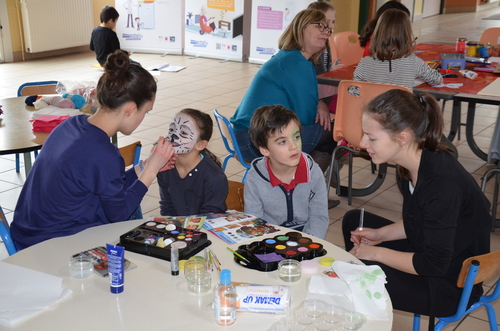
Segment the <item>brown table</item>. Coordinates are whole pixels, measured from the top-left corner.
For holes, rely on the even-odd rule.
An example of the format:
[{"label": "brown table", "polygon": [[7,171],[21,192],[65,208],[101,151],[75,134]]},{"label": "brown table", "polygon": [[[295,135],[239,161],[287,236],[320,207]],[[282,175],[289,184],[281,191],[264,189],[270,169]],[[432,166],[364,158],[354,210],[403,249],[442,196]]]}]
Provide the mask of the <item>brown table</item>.
[{"label": "brown table", "polygon": [[31,152],[41,149],[42,146],[49,134],[44,132],[32,132],[31,117],[35,108],[25,105],[25,97],[16,97],[14,98],[0,99],[0,104],[4,113],[0,116],[3,120],[0,124],[0,155],[24,153],[25,171],[27,177],[31,167]]},{"label": "brown table", "polygon": [[[446,84],[451,83],[461,83],[464,85],[456,89],[445,87],[433,87],[426,83],[417,86],[413,89],[416,94],[427,92],[439,99],[449,100],[453,101],[452,116],[448,138],[452,141],[458,133],[458,139],[460,139],[460,125],[465,125],[467,142],[472,151],[480,158],[486,161],[488,154],[480,150],[474,139],[473,132],[475,109],[476,103],[500,105],[500,97],[481,96],[476,94],[481,90],[487,86],[500,76],[496,74],[485,72],[478,72],[478,77],[473,80],[465,78],[460,75],[456,78],[446,78],[442,81]],[[440,58],[439,53],[456,53],[454,45],[426,44],[417,44],[416,51],[416,55],[426,61],[439,61]],[[354,71],[356,66],[352,65],[323,74],[318,76],[318,83],[323,84],[338,85],[341,80],[352,80]],[[461,123],[461,101],[468,102],[467,115],[467,119],[465,123]],[[470,64],[466,64],[468,69],[472,69]]]}]

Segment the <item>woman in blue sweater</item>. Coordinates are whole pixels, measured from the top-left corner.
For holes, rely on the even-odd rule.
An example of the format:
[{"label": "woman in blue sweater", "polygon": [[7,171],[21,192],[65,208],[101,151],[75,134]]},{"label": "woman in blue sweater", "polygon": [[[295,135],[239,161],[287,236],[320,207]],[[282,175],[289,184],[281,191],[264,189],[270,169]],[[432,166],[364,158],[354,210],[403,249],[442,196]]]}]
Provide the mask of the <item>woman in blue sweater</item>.
[{"label": "woman in blue sweater", "polygon": [[314,65],[325,49],[325,45],[331,32],[324,14],[320,11],[314,10],[303,10],[297,14],[281,36],[279,42],[279,52],[266,62],[255,76],[249,88],[231,120],[235,130],[238,143],[245,161],[249,162],[258,157],[262,156],[257,148],[252,144],[249,133],[250,119],[257,108],[264,106],[281,105],[293,111],[298,117],[302,126],[301,136],[302,140],[302,151],[309,153],[313,150],[331,153],[336,145],[330,130],[331,122],[328,106],[318,98],[318,86]]},{"label": "woman in blue sweater", "polygon": [[109,56],[104,68],[105,72],[99,80],[97,88],[97,98],[101,108],[92,116],[81,115],[69,118],[59,125],[48,137],[24,185],[17,204],[11,228],[12,237],[19,250],[51,238],[71,235],[93,226],[127,220],[138,207],[141,201],[158,172],[172,168],[174,150],[171,144],[162,137],[159,138],[148,159],[127,171],[118,148],[110,142],[110,138],[118,132],[127,135],[131,134],[141,123],[146,113],[152,109],[157,88],[155,80],[148,71],[137,65],[131,64],[127,55],[119,50]]}]

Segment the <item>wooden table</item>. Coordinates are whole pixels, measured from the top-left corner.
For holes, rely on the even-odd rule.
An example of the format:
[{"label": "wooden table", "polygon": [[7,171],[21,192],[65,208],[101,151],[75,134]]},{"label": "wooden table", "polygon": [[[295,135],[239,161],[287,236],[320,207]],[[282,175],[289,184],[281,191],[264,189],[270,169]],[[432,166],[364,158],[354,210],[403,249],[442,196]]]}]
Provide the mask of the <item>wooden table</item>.
[{"label": "wooden table", "polygon": [[25,105],[25,97],[16,97],[14,98],[0,99],[0,104],[4,113],[0,116],[3,120],[0,124],[0,155],[24,153],[25,172],[27,176],[31,168],[32,163],[31,158],[31,152],[41,149],[42,146],[49,134],[44,132],[33,132],[31,121],[33,112],[36,108]]},{"label": "wooden table", "polygon": [[[448,137],[452,142],[458,132],[458,139],[460,139],[460,126],[465,124],[467,142],[472,151],[480,158],[486,161],[488,155],[479,149],[474,139],[473,132],[475,109],[476,103],[500,105],[500,98],[491,96],[483,96],[476,94],[481,90],[487,86],[496,79],[500,75],[486,72],[478,72],[478,77],[473,80],[462,77],[458,72],[458,78],[444,78],[443,83],[447,84],[452,83],[460,83],[464,85],[458,88],[440,87],[433,87],[426,83],[420,84],[413,89],[416,94],[423,93],[429,93],[439,99],[449,100],[453,101],[452,113],[449,136]],[[426,44],[417,44],[416,50],[415,54],[425,61],[440,61],[439,53],[456,53],[454,46],[450,45]],[[356,66],[352,65],[317,76],[319,84],[338,85],[341,80],[352,80],[354,71]],[[467,119],[465,123],[461,123],[461,102],[468,102],[467,115]]]},{"label": "wooden table", "polygon": [[[74,293],[57,304],[13,326],[8,330],[146,330],[211,330],[266,331],[283,316],[281,315],[246,313],[238,313],[237,320],[233,326],[227,327],[216,325],[211,307],[213,292],[200,296],[191,295],[187,290],[186,281],[182,273],[178,276],[170,276],[170,262],[148,256],[126,251],[124,256],[138,266],[125,272],[124,292],[120,294],[111,294],[109,288],[109,279],[95,275],[83,280],[70,278],[68,262],[71,255],[106,243],[115,244],[119,241],[119,236],[142,224],[145,220],[134,220],[93,227],[71,236],[51,239],[25,249],[3,260],[3,261],[63,278],[62,287],[71,289]],[[210,248],[217,256],[223,268],[231,269],[233,281],[270,285],[289,285],[292,292],[292,307],[300,306],[306,295],[311,275],[303,274],[299,281],[292,283],[285,283],[278,278],[278,271],[262,272],[244,268],[235,262],[231,253],[225,248],[229,245],[208,231],[208,239],[212,241]],[[392,326],[392,305],[389,300],[387,310],[389,319],[385,321],[368,318],[360,331],[390,331]],[[358,260],[343,249],[321,239],[315,238],[313,240],[322,244],[327,251],[327,255],[339,261]],[[212,288],[219,281],[216,269],[212,273]],[[291,230],[282,227],[282,231],[267,235],[268,238]],[[3,288],[9,284],[0,284]]]}]

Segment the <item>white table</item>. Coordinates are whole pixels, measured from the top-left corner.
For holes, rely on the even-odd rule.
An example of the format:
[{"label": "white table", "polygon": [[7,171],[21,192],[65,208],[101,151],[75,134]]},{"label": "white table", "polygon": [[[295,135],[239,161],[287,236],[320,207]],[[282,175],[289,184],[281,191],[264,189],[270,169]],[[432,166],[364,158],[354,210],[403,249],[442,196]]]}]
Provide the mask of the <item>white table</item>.
[{"label": "white table", "polygon": [[[6,262],[64,278],[62,286],[73,291],[72,295],[50,308],[17,324],[8,330],[147,330],[216,330],[265,331],[283,316],[251,313],[238,313],[236,324],[228,327],[216,325],[210,305],[213,298],[212,293],[202,296],[196,296],[189,293],[186,287],[186,281],[182,273],[178,276],[170,276],[170,262],[147,256],[126,251],[124,256],[136,264],[137,268],[125,272],[125,285],[124,292],[120,294],[111,294],[109,287],[109,279],[94,274],[90,278],[79,280],[69,277],[68,263],[70,255],[90,248],[108,243],[116,244],[120,236],[144,222],[144,220],[135,220],[90,228],[72,236],[52,239],[23,250],[4,260]],[[247,269],[236,264],[231,253],[226,248],[228,244],[208,232],[212,244],[210,247],[216,254],[224,268],[231,269],[233,281],[270,285],[289,285],[292,290],[292,306],[296,307],[304,300],[311,275],[303,275],[301,279],[294,283],[286,283],[279,279],[276,271],[266,273]],[[392,326],[392,304],[388,302],[389,321],[382,321],[369,318],[361,330],[378,331],[390,331]],[[323,244],[329,256],[341,261],[356,260],[352,255],[326,241],[315,238],[315,241]],[[218,275],[215,270],[212,274],[212,287],[218,282]],[[289,232],[285,230],[268,236]],[[237,249],[237,244],[230,247]]]}]

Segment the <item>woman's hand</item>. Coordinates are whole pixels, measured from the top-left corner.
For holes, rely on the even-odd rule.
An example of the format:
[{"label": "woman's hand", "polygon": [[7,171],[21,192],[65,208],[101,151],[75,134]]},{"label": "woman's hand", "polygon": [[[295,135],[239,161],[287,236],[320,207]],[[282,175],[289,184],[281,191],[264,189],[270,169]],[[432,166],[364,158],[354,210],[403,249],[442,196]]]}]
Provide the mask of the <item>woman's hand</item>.
[{"label": "woman's hand", "polygon": [[327,105],[324,101],[320,100],[318,103],[317,110],[317,114],[316,118],[315,123],[319,122],[321,126],[323,126],[324,130],[331,130],[331,121],[330,112]]},{"label": "woman's hand", "polygon": [[159,137],[156,144],[153,147],[150,155],[147,160],[147,166],[152,168],[157,173],[163,169],[166,168],[165,170],[171,169],[175,163],[175,157],[173,161],[172,158],[174,154],[174,150],[172,144],[163,137]]},{"label": "woman's hand", "polygon": [[173,169],[175,167],[175,163],[178,157],[178,155],[177,154],[173,154],[171,158],[169,160],[165,165],[165,166],[160,169],[159,172],[161,172]]},{"label": "woman's hand", "polygon": [[378,229],[364,228],[362,230],[358,229],[351,231],[351,234],[350,241],[357,245],[363,244],[373,246],[380,244],[383,241],[380,236]]},{"label": "woman's hand", "polygon": [[349,253],[355,256],[356,258],[366,260],[376,261],[376,257],[375,257],[378,250],[383,248],[360,243],[362,244],[355,244],[354,246]]},{"label": "woman's hand", "polygon": [[333,61],[332,60],[332,65],[330,67],[329,71],[332,71],[345,67],[345,65],[341,63],[340,62],[340,58],[338,58]]}]

